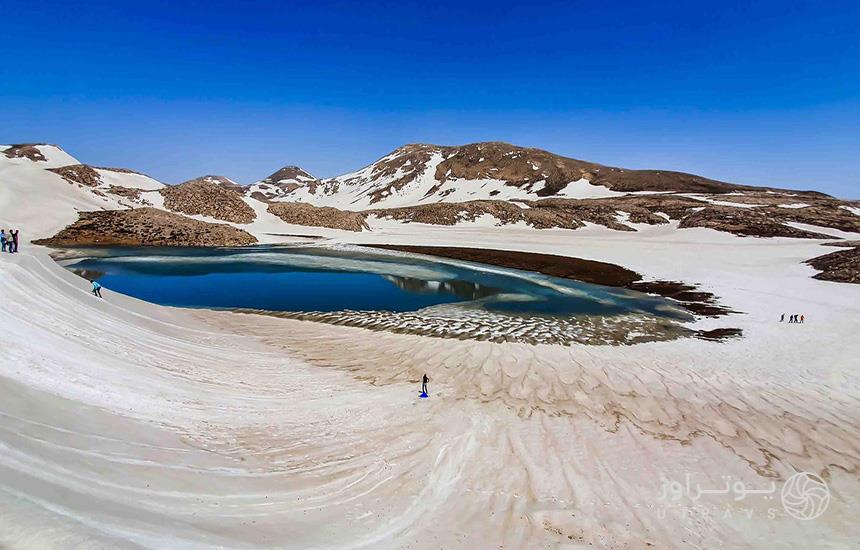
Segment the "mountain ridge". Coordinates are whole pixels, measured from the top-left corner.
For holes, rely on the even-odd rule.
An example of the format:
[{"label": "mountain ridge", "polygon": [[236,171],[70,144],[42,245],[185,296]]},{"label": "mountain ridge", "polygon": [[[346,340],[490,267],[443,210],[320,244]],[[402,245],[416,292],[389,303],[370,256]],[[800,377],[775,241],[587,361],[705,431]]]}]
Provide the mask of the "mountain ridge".
[{"label": "mountain ridge", "polygon": [[[444,145],[416,142],[403,145],[358,170],[327,178],[318,178],[296,164],[287,164],[266,177],[244,185],[225,176],[208,174],[181,183],[209,178],[225,188],[250,194],[258,192],[268,200],[303,200],[309,202],[339,193],[343,190],[356,186],[370,198],[364,207],[385,207],[389,197],[421,176],[434,183],[417,198],[417,203],[427,203],[432,198],[444,200],[452,195],[458,195],[452,183],[467,184],[471,182],[502,182],[504,186],[492,185],[484,195],[478,192],[469,197],[455,196],[465,200],[488,199],[561,197],[576,198],[592,198],[564,192],[578,182],[590,184],[600,196],[611,196],[605,190],[621,193],[640,192],[664,192],[725,194],[737,191],[769,191],[834,198],[823,192],[731,183],[681,171],[658,169],[630,169],[611,166],[561,155],[542,149],[516,145],[501,141],[488,141],[454,145]],[[22,143],[8,146],[2,152],[8,158],[28,158],[37,162],[46,160],[39,147],[53,148],[72,159],[61,146],[47,143]],[[77,163],[98,170],[146,175],[139,171],[127,168],[102,167]],[[505,187],[519,189],[522,196],[505,197]],[[444,158],[432,159],[435,154]]]},{"label": "mountain ridge", "polygon": [[357,231],[372,230],[375,221],[440,225],[475,223],[498,225],[521,225],[538,229],[560,228],[575,229],[595,224],[619,231],[636,231],[636,225],[660,225],[676,222],[679,228],[703,227],[745,236],[816,238],[831,238],[816,227],[796,227],[800,224],[860,233],[860,203],[835,199],[823,193],[737,185],[672,171],[632,171],[571,159],[533,148],[525,148],[502,142],[485,142],[460,146],[439,146],[421,143],[404,145],[355,172],[321,180],[294,164],[285,166],[259,182],[243,186],[224,176],[206,175],[175,185],[166,185],[132,170],[121,168],[99,168],[83,164],[56,145],[21,144],[3,149],[1,157],[32,174],[51,173],[76,187],[101,209],[154,206],[168,211],[245,226],[258,223],[259,227],[281,223]]},{"label": "mountain ridge", "polygon": [[[746,191],[767,191],[830,198],[827,194],[816,191],[803,191],[729,183],[683,172],[651,169],[637,170],[614,167],[562,156],[540,149],[493,141],[454,146],[414,143],[402,146],[359,170],[330,178],[293,180],[268,194],[268,200],[306,202],[320,206],[331,206],[347,210],[400,207],[440,202],[459,202],[471,200],[534,200],[542,198],[603,198],[627,193],[646,192],[704,193],[723,194]],[[271,182],[276,173],[259,183]]]}]

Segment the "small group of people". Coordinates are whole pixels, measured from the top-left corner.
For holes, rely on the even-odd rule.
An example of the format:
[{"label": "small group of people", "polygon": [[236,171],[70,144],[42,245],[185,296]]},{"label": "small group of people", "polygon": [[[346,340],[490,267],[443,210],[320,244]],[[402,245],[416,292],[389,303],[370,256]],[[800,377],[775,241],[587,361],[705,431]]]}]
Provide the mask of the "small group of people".
[{"label": "small group of people", "polygon": [[[804,321],[804,315],[802,314],[791,314],[788,321],[790,323],[803,323]],[[780,318],[780,322],[784,322],[786,314],[783,313]]]},{"label": "small group of people", "polygon": [[18,252],[19,234],[19,230],[15,230],[9,229],[7,234],[6,230],[0,229],[0,245],[2,245],[2,252],[14,253]]}]

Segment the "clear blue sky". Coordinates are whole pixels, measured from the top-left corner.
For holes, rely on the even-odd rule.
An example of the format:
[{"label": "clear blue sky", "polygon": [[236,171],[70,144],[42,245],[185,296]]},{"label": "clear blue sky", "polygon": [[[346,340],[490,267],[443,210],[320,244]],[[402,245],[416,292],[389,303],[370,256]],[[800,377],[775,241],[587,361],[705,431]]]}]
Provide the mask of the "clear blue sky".
[{"label": "clear blue sky", "polygon": [[406,142],[455,144],[498,139],[616,166],[683,170],[733,182],[819,189],[843,197],[860,198],[860,2],[578,2],[468,1],[316,2],[0,1],[0,143],[43,141],[58,143],[86,163],[136,168],[170,183],[208,173],[224,174],[244,183],[259,179],[285,164],[297,164],[322,177],[359,168]]}]

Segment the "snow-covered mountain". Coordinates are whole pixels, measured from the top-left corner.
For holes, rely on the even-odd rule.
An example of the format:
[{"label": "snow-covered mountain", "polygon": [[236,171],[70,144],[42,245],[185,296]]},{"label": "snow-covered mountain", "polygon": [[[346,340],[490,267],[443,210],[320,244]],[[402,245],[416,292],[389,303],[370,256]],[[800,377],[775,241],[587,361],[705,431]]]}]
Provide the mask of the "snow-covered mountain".
[{"label": "snow-covered mountain", "polygon": [[43,144],[0,146],[0,223],[6,227],[24,227],[29,236],[49,235],[75,221],[80,211],[111,210],[148,206],[147,197],[155,195],[166,185],[150,177],[127,169],[95,167],[83,164],[57,145]]},{"label": "snow-covered mountain", "polygon": [[318,206],[330,206],[348,210],[364,210],[370,208],[387,208],[478,200],[533,200],[550,197],[578,199],[612,197],[631,192],[692,192],[723,193],[747,188],[679,172],[650,170],[627,170],[564,157],[546,151],[498,142],[487,142],[456,146],[443,146],[424,144],[412,144],[401,147],[358,171],[332,178],[319,180],[297,167],[287,167],[251,187],[273,201],[305,202]]}]

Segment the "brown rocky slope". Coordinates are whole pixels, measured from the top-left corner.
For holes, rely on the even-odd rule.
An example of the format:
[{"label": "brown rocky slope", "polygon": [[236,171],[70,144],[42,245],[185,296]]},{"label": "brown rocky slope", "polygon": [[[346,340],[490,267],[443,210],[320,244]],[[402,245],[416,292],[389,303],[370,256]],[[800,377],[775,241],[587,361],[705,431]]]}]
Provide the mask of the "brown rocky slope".
[{"label": "brown rocky slope", "polygon": [[66,181],[73,184],[78,184],[90,187],[99,187],[102,183],[102,179],[98,172],[90,166],[83,164],[77,164],[54,168],[47,169],[59,175]]},{"label": "brown rocky slope", "polygon": [[240,193],[244,193],[247,187],[239,184],[224,176],[216,175],[205,175],[182,183],[185,184],[196,182],[212,183],[229,191]]},{"label": "brown rocky slope", "polygon": [[745,187],[680,172],[653,170],[628,170],[565,157],[539,149],[518,146],[502,142],[486,142],[450,147],[440,147],[447,158],[436,167],[436,179],[441,182],[451,179],[500,179],[518,187],[543,181],[547,184],[535,193],[540,196],[552,196],[565,187],[568,183],[583,178],[596,185],[601,185],[617,191],[670,191],[724,193],[744,188]]},{"label": "brown rocky slope", "polygon": [[[704,227],[743,236],[811,238],[828,239],[832,237],[814,231],[792,227],[789,223],[801,223],[852,232],[860,232],[860,217],[842,207],[847,203],[831,198],[805,199],[809,206],[794,208],[786,208],[771,204],[762,204],[752,207],[739,202],[737,206],[726,205],[730,201],[726,197],[717,204],[710,202],[720,195],[696,198],[679,195],[654,194],[625,196],[596,199],[566,199],[552,198],[533,201],[517,201],[522,207],[512,202],[494,200],[457,203],[437,203],[397,208],[365,210],[364,214],[404,221],[440,225],[453,225],[459,222],[471,221],[488,214],[497,219],[500,225],[522,222],[537,229],[556,228],[576,229],[588,223],[598,224],[614,230],[636,231],[630,224],[664,225],[671,220],[679,221],[679,228]],[[756,195],[744,195],[747,200],[758,200]],[[794,199],[781,197],[782,204]]]},{"label": "brown rocky slope", "polygon": [[159,191],[164,197],[164,206],[173,211],[191,215],[202,215],[229,222],[245,224],[253,222],[256,217],[254,210],[242,200],[241,195],[205,178],[199,178],[174,186],[167,186]]},{"label": "brown rocky slope", "polygon": [[247,232],[225,224],[216,224],[194,220],[180,215],[148,207],[137,209],[81,212],[77,221],[50,238],[34,241],[35,244],[60,247],[71,246],[242,246],[256,243],[257,239]]},{"label": "brown rocky slope", "polygon": [[822,272],[815,275],[814,278],[824,280],[860,284],[860,242],[854,241],[846,244],[850,244],[851,248],[816,257],[805,262],[805,263]]},{"label": "brown rocky slope", "polygon": [[[288,223],[360,231],[368,228],[367,217],[373,216],[413,223],[436,225],[454,225],[461,222],[472,222],[485,215],[492,216],[498,225],[522,223],[537,229],[561,228],[576,229],[590,223],[621,231],[635,231],[634,224],[662,225],[676,220],[681,228],[707,228],[743,236],[831,239],[829,235],[792,226],[796,223],[835,229],[848,232],[860,232],[860,217],[844,207],[847,202],[829,198],[806,199],[808,206],[788,208],[779,205],[796,199],[784,196],[774,199],[771,194],[752,194],[724,197],[718,204],[711,202],[722,195],[703,195],[695,197],[672,194],[633,195],[596,199],[568,199],[552,198],[529,201],[480,200],[454,203],[442,202],[395,208],[348,211],[296,202],[278,202],[269,204],[269,211]],[[734,207],[731,201],[738,201]]]},{"label": "brown rocky slope", "polygon": [[366,221],[367,214],[360,212],[345,211],[330,207],[317,207],[304,203],[279,202],[269,204],[268,211],[286,223],[307,226],[322,227],[352,231],[361,231],[369,228]]}]

